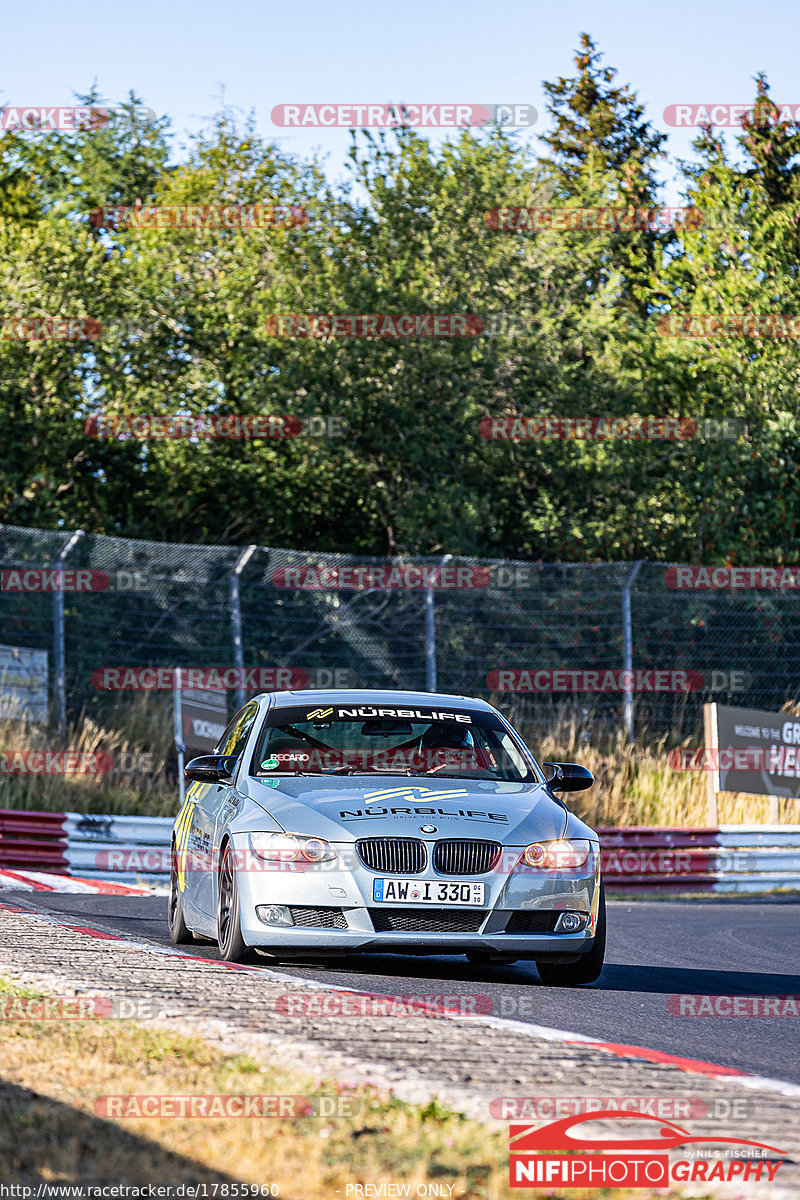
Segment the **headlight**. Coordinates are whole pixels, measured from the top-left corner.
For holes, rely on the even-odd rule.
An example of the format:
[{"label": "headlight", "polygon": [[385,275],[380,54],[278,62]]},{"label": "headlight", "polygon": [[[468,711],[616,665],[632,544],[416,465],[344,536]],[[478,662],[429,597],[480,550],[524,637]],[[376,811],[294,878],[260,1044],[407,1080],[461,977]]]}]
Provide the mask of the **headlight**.
[{"label": "headlight", "polygon": [[581,839],[563,840],[535,843],[526,847],[521,860],[526,866],[549,870],[574,869],[582,866],[587,862],[593,845],[590,841]]},{"label": "headlight", "polygon": [[300,835],[254,832],[249,835],[252,850],[260,858],[270,861],[317,863],[336,859],[336,851],[328,842],[320,838]]}]

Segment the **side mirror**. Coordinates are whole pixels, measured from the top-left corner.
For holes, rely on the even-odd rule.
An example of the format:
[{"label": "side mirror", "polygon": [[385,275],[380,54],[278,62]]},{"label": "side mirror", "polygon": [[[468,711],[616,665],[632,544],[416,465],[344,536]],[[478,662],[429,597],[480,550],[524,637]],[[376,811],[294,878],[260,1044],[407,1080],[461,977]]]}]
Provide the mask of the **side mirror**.
[{"label": "side mirror", "polygon": [[232,783],[237,757],[233,755],[218,755],[214,754],[201,756],[193,759],[185,766],[184,776],[187,780],[204,783]]},{"label": "side mirror", "polygon": [[577,791],[584,790],[592,786],[594,782],[594,776],[588,769],[578,764],[545,762],[543,766],[555,768],[553,774],[547,782],[552,790],[567,791]]}]

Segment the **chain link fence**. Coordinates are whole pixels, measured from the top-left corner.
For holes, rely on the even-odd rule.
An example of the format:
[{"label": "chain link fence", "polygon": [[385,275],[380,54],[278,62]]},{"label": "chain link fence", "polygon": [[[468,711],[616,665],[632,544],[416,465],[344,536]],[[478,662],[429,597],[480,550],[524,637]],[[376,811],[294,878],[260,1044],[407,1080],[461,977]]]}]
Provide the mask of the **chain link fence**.
[{"label": "chain link fence", "polygon": [[355,686],[458,693],[486,697],[527,728],[544,733],[566,714],[576,719],[588,740],[621,728],[638,738],[663,735],[676,740],[700,735],[704,701],[775,710],[800,695],[800,614],[796,586],[682,587],[675,563],[546,564],[454,557],[383,558],[274,549],[162,543],[0,525],[0,644],[48,653],[50,717],[57,726],[87,716],[107,722],[135,692],[130,672],[159,667],[240,672],[229,686],[229,712],[240,698],[271,687]]}]

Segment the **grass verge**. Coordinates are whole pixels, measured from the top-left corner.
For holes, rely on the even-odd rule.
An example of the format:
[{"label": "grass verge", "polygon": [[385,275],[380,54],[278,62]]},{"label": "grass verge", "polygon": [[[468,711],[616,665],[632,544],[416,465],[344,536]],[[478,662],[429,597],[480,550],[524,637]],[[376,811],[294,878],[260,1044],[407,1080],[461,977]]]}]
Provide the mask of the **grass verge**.
[{"label": "grass verge", "polygon": [[[13,1183],[218,1184],[217,1196],[235,1195],[224,1184],[275,1185],[282,1200],[324,1200],[356,1194],[347,1184],[396,1185],[365,1194],[397,1196],[396,1184],[408,1183],[413,1197],[419,1184],[448,1184],[435,1194],[458,1200],[511,1200],[506,1134],[450,1111],[434,1101],[423,1106],[405,1103],[359,1079],[346,1084],[273,1069],[242,1055],[227,1056],[200,1040],[121,1021],[32,1021],[0,1020],[0,1159],[4,1181]],[[338,1098],[350,1115],[271,1118],[157,1118],[103,1119],[95,1114],[98,1096],[161,1096],[264,1095]],[[665,1198],[678,1192],[617,1189],[602,1192],[609,1200]],[[0,979],[0,994],[31,997],[35,992]],[[575,1200],[599,1193],[572,1189]],[[531,1198],[554,1193],[525,1189]]]}]

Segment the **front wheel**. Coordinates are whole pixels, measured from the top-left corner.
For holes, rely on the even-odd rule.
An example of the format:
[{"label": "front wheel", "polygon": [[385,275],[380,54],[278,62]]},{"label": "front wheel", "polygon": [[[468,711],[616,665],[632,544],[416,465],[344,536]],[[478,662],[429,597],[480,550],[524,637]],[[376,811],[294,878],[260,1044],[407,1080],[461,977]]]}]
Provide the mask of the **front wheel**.
[{"label": "front wheel", "polygon": [[243,940],[241,929],[238,884],[232,846],[228,842],[223,852],[219,873],[218,886],[217,936],[221,959],[231,962],[242,962],[250,956],[250,949]]},{"label": "front wheel", "polygon": [[170,876],[170,887],[168,905],[168,927],[171,944],[185,944],[192,941],[193,936],[185,921],[181,892],[178,883],[176,855],[176,850],[173,842],[171,855]]},{"label": "front wheel", "polygon": [[603,968],[606,943],[606,908],[604,887],[601,882],[597,926],[592,948],[576,962],[568,964],[561,964],[536,961],[537,970],[543,984],[554,987],[577,986],[594,982],[599,976]]}]

